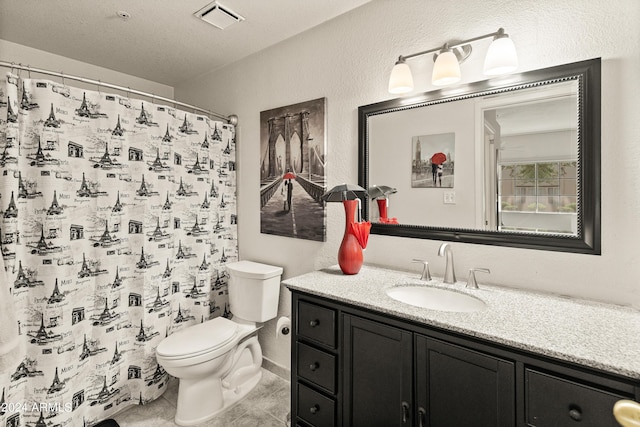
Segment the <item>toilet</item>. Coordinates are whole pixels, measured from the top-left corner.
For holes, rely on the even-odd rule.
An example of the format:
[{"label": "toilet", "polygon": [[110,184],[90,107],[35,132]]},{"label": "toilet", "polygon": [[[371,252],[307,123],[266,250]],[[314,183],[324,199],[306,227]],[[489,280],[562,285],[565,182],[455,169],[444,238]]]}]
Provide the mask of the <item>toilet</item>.
[{"label": "toilet", "polygon": [[156,349],[157,361],[169,374],[179,379],[179,388],[175,421],[177,425],[188,426],[198,424],[210,419],[239,401],[258,384],[261,378],[262,352],[256,334],[262,323],[276,317],[278,305],[282,268],[249,261],[241,261],[225,265],[229,276],[228,288],[230,307],[233,314],[232,320],[223,317],[219,317],[183,329],[162,340]]}]

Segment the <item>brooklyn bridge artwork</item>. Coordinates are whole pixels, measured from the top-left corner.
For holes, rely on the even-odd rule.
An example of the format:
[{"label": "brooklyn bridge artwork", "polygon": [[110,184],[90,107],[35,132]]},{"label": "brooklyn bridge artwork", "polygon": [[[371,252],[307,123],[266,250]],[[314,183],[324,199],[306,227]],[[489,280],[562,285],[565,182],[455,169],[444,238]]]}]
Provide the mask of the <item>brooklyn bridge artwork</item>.
[{"label": "brooklyn bridge artwork", "polygon": [[326,97],[265,111],[260,113],[260,199],[261,213],[260,217],[262,233],[318,241],[326,241],[326,213],[321,197],[326,190],[326,177],[325,173],[326,159]]}]

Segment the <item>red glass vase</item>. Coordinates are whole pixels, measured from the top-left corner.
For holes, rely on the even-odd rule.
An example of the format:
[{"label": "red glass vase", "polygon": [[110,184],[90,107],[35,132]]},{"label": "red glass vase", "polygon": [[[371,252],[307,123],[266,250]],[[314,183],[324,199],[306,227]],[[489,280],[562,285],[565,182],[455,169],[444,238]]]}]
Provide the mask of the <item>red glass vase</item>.
[{"label": "red glass vase", "polygon": [[388,219],[387,208],[387,199],[376,199],[376,201],[378,205],[380,217],[380,222],[384,222]]},{"label": "red glass vase", "polygon": [[338,262],[340,267],[344,274],[349,275],[357,274],[359,271],[363,263],[363,255],[362,248],[356,237],[352,231],[351,226],[354,222],[354,215],[357,208],[357,200],[343,200],[343,204],[345,209],[346,222],[344,235],[338,252]]}]

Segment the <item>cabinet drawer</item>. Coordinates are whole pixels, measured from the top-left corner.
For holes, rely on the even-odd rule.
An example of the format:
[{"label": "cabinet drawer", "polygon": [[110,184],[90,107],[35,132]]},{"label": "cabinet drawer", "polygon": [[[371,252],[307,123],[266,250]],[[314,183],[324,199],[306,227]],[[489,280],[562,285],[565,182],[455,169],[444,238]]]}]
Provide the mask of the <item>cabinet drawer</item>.
[{"label": "cabinet drawer", "polygon": [[328,346],[334,349],[336,344],[336,314],[335,310],[302,301],[299,301],[297,315],[297,333],[298,335]]},{"label": "cabinet drawer", "polygon": [[298,390],[297,411],[297,415],[306,422],[316,427],[333,427],[335,424],[335,403],[332,399],[328,398],[317,392],[301,384],[297,384]]},{"label": "cabinet drawer", "polygon": [[565,426],[596,427],[619,427],[611,411],[616,401],[629,397],[598,389],[591,386],[528,369],[526,369],[526,416],[528,425],[535,427],[561,427]]},{"label": "cabinet drawer", "polygon": [[297,367],[297,375],[318,385],[335,394],[336,387],[335,386],[336,360],[335,356],[301,343],[297,343],[298,356]]}]

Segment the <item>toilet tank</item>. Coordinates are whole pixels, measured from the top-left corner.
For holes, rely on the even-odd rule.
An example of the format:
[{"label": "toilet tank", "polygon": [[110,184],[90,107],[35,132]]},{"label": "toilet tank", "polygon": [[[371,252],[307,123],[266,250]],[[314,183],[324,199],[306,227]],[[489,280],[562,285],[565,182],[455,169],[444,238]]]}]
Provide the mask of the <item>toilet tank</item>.
[{"label": "toilet tank", "polygon": [[244,260],[226,265],[229,276],[228,288],[230,305],[232,313],[239,318],[253,322],[264,322],[276,317],[278,308],[281,276],[283,271],[282,267],[273,266]]}]

